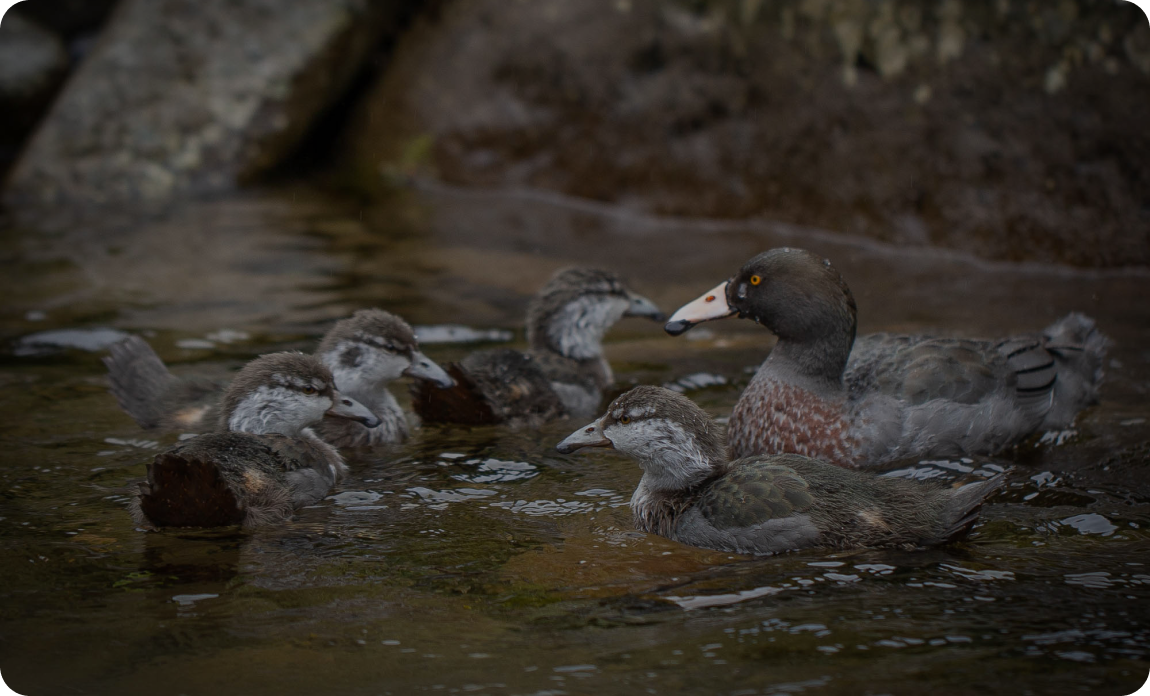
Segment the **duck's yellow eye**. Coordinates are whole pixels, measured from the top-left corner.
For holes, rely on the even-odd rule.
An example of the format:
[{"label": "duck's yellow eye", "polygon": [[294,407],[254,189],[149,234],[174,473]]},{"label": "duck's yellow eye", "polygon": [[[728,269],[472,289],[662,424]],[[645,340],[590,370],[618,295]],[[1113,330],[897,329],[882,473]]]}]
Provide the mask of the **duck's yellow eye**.
[{"label": "duck's yellow eye", "polygon": [[306,395],[312,395],[316,394],[318,390],[313,386],[305,386],[301,391]]},{"label": "duck's yellow eye", "polygon": [[759,275],[752,275],[750,279],[751,284],[756,286],[760,284],[762,279]]},{"label": "duck's yellow eye", "polygon": [[620,417],[619,422],[624,425],[630,424],[631,420],[632,420],[630,416],[624,415]]}]

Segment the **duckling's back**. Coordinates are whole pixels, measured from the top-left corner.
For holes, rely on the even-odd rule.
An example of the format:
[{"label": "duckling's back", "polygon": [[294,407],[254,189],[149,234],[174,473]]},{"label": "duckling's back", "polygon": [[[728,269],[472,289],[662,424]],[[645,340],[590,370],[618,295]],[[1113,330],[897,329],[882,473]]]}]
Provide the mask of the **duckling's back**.
[{"label": "duckling's back", "polygon": [[159,527],[212,527],[234,525],[252,526],[290,516],[293,508],[292,493],[284,457],[276,441],[284,437],[230,432],[201,435],[159,454],[147,468],[147,480],[140,484],[140,495],[133,501],[132,512],[137,523]]},{"label": "duckling's back", "polygon": [[425,423],[455,423],[471,425],[506,423],[526,425],[540,423],[561,416],[565,411],[548,378],[531,354],[512,349],[502,348],[471,353],[460,362],[448,365],[448,372],[457,384],[451,388],[434,388],[419,380],[411,386],[413,408]]}]

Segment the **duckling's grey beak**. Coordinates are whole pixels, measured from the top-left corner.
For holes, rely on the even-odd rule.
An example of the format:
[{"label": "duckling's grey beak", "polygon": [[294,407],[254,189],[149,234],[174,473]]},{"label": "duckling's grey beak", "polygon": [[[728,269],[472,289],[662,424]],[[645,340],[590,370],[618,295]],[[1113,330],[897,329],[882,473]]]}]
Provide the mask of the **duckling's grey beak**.
[{"label": "duckling's grey beak", "polygon": [[664,321],[665,315],[651,300],[631,292],[627,292],[630,304],[623,316],[647,317],[655,321]]},{"label": "duckling's grey beak", "polygon": [[556,448],[560,453],[569,454],[583,448],[598,447],[613,448],[613,443],[605,437],[600,420],[592,423],[577,430],[557,445]]},{"label": "duckling's grey beak", "polygon": [[333,396],[333,406],[326,411],[326,415],[353,420],[361,423],[368,428],[374,428],[381,423],[380,419],[369,409],[352,398],[342,395],[337,392]]},{"label": "duckling's grey beak", "polygon": [[442,388],[449,388],[455,386],[455,381],[440,366],[420,352],[416,350],[413,354],[411,364],[403,373],[412,378],[430,381]]},{"label": "duckling's grey beak", "polygon": [[732,315],[736,312],[728,304],[726,294],[728,282],[724,281],[716,287],[694,300],[683,306],[673,314],[664,328],[667,333],[673,336],[680,335],[699,323]]}]

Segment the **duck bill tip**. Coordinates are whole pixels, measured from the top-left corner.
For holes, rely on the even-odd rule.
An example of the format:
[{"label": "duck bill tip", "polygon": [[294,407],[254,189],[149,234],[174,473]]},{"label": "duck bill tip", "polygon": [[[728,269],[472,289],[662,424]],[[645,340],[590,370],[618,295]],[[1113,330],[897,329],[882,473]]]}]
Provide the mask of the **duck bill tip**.
[{"label": "duck bill tip", "polygon": [[728,303],[726,293],[728,282],[724,281],[706,293],[679,308],[670,318],[663,329],[672,336],[680,335],[699,323],[730,316],[736,312]]},{"label": "duck bill tip", "polygon": [[410,366],[404,371],[404,375],[417,380],[427,381],[442,389],[456,387],[456,381],[439,365],[425,356],[421,353],[416,353]]},{"label": "duck bill tip", "polygon": [[337,393],[333,400],[333,405],[325,412],[327,416],[355,421],[360,423],[369,428],[373,428],[381,424],[381,420],[369,409],[355,400]]},{"label": "duck bill tip", "polygon": [[630,305],[624,313],[624,316],[631,317],[640,317],[647,318],[656,322],[661,322],[665,320],[666,314],[660,310],[656,304],[645,297],[633,293],[629,293],[630,301]]},{"label": "duck bill tip", "polygon": [[570,454],[584,448],[604,448],[613,449],[613,443],[604,435],[599,423],[595,422],[581,428],[576,431],[556,445],[556,450],[563,454]]}]

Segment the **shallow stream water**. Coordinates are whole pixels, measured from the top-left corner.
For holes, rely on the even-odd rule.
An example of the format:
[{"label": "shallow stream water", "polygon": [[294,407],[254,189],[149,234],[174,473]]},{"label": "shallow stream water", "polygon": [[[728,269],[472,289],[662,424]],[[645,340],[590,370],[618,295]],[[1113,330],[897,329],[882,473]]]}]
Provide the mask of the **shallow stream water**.
[{"label": "shallow stream water", "polygon": [[[665,220],[536,192],[489,193],[423,187],[368,208],[291,188],[195,204],[158,223],[53,236],[14,232],[5,236],[0,368],[0,669],[18,693],[202,694],[387,693],[598,694],[613,693],[784,694],[1128,694],[1146,680],[1150,644],[1150,314],[1145,270],[1099,272],[980,261],[954,252],[889,247],[829,232],[779,224]],[[899,464],[896,475],[951,479],[1007,470],[1009,485],[984,508],[983,521],[963,544],[923,551],[812,551],[756,559],[695,549],[633,531],[627,503],[640,474],[633,462],[607,451],[563,457],[552,446],[582,422],[560,421],[534,431],[426,427],[393,452],[352,459],[352,478],[284,526],[250,532],[145,532],[135,529],[123,505],[153,455],[176,440],[139,430],[108,395],[99,356],[118,332],[142,332],[177,373],[223,376],[262,351],[311,348],[331,321],[373,304],[400,313],[430,338],[466,337],[441,327],[456,324],[520,345],[526,299],[556,269],[573,263],[603,265],[624,273],[633,287],[670,311],[724,279],[754,253],[781,245],[803,246],[832,258],[859,300],[861,329],[985,337],[1038,330],[1070,311],[1085,311],[1113,339],[1102,402],[1080,415],[1073,431],[1036,439],[993,459]],[[607,353],[620,383],[675,384],[716,416],[725,416],[774,340],[763,328],[738,320],[714,322],[672,339],[651,322],[628,318],[608,335]],[[427,343],[430,357],[446,363],[485,343]]]}]

